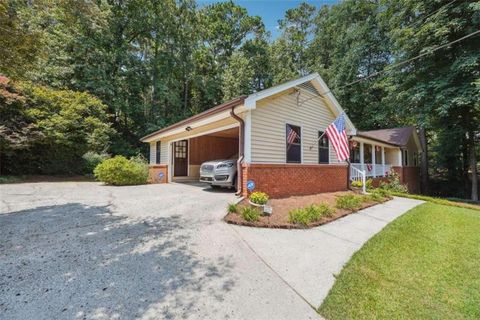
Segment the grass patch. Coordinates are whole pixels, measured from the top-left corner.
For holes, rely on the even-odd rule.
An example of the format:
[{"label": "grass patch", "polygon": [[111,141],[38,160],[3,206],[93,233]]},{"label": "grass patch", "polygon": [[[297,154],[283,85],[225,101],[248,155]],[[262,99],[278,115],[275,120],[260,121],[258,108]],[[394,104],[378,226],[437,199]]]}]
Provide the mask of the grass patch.
[{"label": "grass patch", "polygon": [[476,210],[480,210],[480,204],[478,205],[470,203],[455,201],[439,198],[421,195],[412,194],[397,192],[391,192],[392,195],[396,196],[421,200],[438,204],[443,205],[456,207],[465,208]]},{"label": "grass patch", "polygon": [[242,209],[242,216],[245,220],[249,222],[258,221],[260,217],[261,213],[260,212],[257,208],[253,208],[248,206]]},{"label": "grass patch", "polygon": [[328,217],[332,216],[336,211],[327,204],[321,204],[319,205],[311,205],[304,208],[293,209],[289,213],[289,222],[306,226],[311,223],[318,221],[323,217]]},{"label": "grass patch", "polygon": [[339,196],[336,200],[336,208],[341,209],[350,210],[354,211],[360,209],[361,207],[362,202],[364,201],[364,197],[359,195],[355,195],[351,194],[353,195],[349,195]]},{"label": "grass patch", "polygon": [[0,176],[0,184],[17,183],[22,181],[25,180],[25,176],[2,176],[4,175]]},{"label": "grass patch", "polygon": [[328,319],[388,319],[392,318],[403,319],[480,319],[480,249],[480,212],[472,210],[430,203],[426,203],[413,209],[393,222],[364,245],[362,249],[356,253],[343,269],[331,291],[319,309],[319,313]]}]

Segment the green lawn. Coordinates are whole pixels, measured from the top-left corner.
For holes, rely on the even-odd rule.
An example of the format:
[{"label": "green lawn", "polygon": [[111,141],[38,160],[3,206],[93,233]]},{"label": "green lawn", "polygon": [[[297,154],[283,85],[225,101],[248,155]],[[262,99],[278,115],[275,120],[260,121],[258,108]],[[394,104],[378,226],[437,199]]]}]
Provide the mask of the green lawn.
[{"label": "green lawn", "polygon": [[480,319],[480,211],[430,203],[426,203],[415,208],[396,220],[369,241],[355,254],[342,271],[325,301],[319,309],[319,313],[329,319]]}]

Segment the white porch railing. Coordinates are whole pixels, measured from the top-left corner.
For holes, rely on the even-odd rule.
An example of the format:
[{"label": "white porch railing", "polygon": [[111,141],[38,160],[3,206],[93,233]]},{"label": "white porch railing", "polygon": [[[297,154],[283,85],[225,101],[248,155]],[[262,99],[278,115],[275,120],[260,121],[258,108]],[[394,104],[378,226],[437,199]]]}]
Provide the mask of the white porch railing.
[{"label": "white porch railing", "polygon": [[353,181],[361,181],[362,183],[362,189],[363,193],[366,193],[366,175],[365,171],[357,169],[356,167],[352,166],[350,166],[350,179]]},{"label": "white porch railing", "polygon": [[366,177],[385,177],[391,169],[391,165],[389,164],[369,164],[351,163],[351,176],[353,176],[353,168],[354,168],[360,171],[364,171],[366,175]]}]

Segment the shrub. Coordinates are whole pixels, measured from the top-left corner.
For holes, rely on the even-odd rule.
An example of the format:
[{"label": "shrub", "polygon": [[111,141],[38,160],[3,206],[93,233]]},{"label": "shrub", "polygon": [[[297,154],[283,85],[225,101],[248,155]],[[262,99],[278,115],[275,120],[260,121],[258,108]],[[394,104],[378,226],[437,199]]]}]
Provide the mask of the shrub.
[{"label": "shrub", "polygon": [[407,187],[404,185],[400,183],[400,179],[398,173],[393,170],[392,170],[388,173],[387,178],[387,182],[383,182],[383,180],[380,184],[380,188],[383,189],[394,192],[398,192],[407,193],[408,191]]},{"label": "shrub", "polygon": [[289,212],[289,222],[294,223],[305,225],[305,226],[312,222],[316,222],[325,216],[327,217],[332,216],[335,210],[326,204],[321,204],[319,205],[311,205],[304,208],[298,209],[294,209]]},{"label": "shrub", "polygon": [[[362,181],[358,180],[355,180],[351,182],[351,185],[352,187],[361,188],[363,187],[363,185]],[[370,177],[368,180],[367,178],[365,185],[366,183],[366,189],[371,189],[372,187],[373,181]]]},{"label": "shrub", "polygon": [[297,208],[289,211],[289,222],[297,224],[307,225],[310,221],[306,208]]},{"label": "shrub", "polygon": [[253,192],[249,197],[250,201],[256,204],[262,205],[266,204],[269,198],[267,194],[263,192]]},{"label": "shrub", "polygon": [[237,204],[231,203],[229,205],[228,203],[227,211],[228,209],[228,213],[237,213],[238,211],[238,209]]},{"label": "shrub", "polygon": [[116,185],[128,185],[143,184],[147,182],[148,174],[148,165],[139,158],[140,157],[130,159],[130,160],[122,156],[115,156],[115,157],[105,160],[96,167],[94,171],[95,177],[99,180],[107,184]]},{"label": "shrub", "polygon": [[242,216],[245,220],[250,222],[257,221],[258,221],[260,216],[260,212],[257,208],[247,207],[249,206],[242,208]]},{"label": "shrub", "polygon": [[368,200],[370,200],[376,202],[382,202],[385,198],[381,193],[374,190],[368,196],[367,194]]},{"label": "shrub", "polygon": [[109,158],[109,155],[105,153],[98,153],[91,151],[85,153],[82,157],[84,161],[84,172],[88,174],[92,174],[96,166],[102,162],[103,161]]},{"label": "shrub", "polygon": [[336,200],[336,207],[340,209],[352,210],[356,210],[360,208],[363,201],[364,200],[362,196],[356,195],[346,195],[342,196],[339,196]]}]

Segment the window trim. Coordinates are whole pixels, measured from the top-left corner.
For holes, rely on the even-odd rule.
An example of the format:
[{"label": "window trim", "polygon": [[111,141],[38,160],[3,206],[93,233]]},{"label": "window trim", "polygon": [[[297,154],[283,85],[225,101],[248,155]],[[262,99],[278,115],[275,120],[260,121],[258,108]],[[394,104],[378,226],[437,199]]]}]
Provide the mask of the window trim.
[{"label": "window trim", "polygon": [[[285,131],[284,130],[285,137],[284,135],[285,149],[285,163],[290,164],[303,164],[303,129],[301,125],[294,124],[290,122],[285,122],[285,127],[284,125]],[[290,162],[288,161],[287,152],[288,148],[287,135],[287,126],[291,126],[298,127],[300,130],[300,161],[298,162]]]},{"label": "window trim", "polygon": [[327,146],[326,148],[328,153],[327,154],[327,162],[320,162],[320,136],[326,132],[324,131],[320,131],[319,129],[317,139],[318,139],[317,143],[318,159],[318,164],[330,164],[330,142],[327,135],[325,133],[325,137],[327,138]]},{"label": "window trim", "polygon": [[155,148],[156,153],[155,156],[155,164],[161,164],[161,141],[159,140],[160,141],[156,141]]}]

